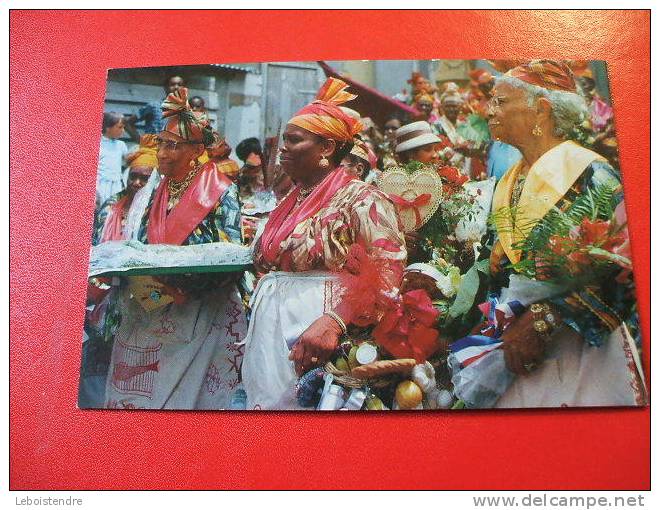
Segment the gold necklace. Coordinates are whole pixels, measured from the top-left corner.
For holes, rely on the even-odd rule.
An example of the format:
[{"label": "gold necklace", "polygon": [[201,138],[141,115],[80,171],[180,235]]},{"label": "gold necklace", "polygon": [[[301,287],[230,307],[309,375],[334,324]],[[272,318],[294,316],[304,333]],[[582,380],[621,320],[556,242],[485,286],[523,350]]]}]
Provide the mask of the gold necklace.
[{"label": "gold necklace", "polygon": [[516,228],[518,216],[518,205],[523,191],[526,178],[526,173],[523,173],[522,168],[521,169],[516,177],[516,181],[513,188],[511,196],[511,200],[510,204],[512,211],[511,220],[512,218],[512,225],[514,229]]},{"label": "gold necklace", "polygon": [[196,165],[186,176],[183,181],[177,182],[171,179],[168,180],[169,203],[171,204],[175,201],[179,201],[184,192],[186,191],[193,179],[197,174],[201,167],[201,165]]},{"label": "gold necklace", "polygon": [[298,195],[296,199],[296,206],[300,205],[318,186],[321,183],[318,183],[308,188],[301,188]]}]

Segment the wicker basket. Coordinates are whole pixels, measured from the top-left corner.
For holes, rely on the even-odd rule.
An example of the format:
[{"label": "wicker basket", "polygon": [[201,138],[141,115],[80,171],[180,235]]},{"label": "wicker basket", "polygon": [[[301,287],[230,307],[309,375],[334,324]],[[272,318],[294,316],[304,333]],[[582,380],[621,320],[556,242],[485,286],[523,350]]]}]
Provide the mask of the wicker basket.
[{"label": "wicker basket", "polygon": [[351,376],[349,372],[340,371],[332,362],[327,362],[324,368],[326,372],[332,374],[338,383],[344,386],[352,388],[360,388],[366,386],[373,388],[383,388],[393,383],[395,379],[396,374],[392,374],[388,377],[369,379],[359,379]]},{"label": "wicker basket", "polygon": [[[402,375],[405,378],[416,364],[414,359],[399,359],[395,360],[383,360],[360,366],[350,373],[338,370],[336,366],[329,361],[325,366],[326,373],[331,373],[339,383],[352,388],[358,388],[366,385],[375,388],[383,388],[398,381]],[[355,372],[363,368],[369,368],[374,377],[356,377]]]}]

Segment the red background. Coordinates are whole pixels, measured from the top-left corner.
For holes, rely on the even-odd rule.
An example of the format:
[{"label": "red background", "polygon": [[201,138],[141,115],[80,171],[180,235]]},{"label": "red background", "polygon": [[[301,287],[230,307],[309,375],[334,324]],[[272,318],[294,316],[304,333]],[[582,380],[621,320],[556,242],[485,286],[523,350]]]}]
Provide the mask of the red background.
[{"label": "red background", "polygon": [[644,341],[644,368],[649,370],[650,164],[650,16],[648,12],[290,12],[44,12],[11,11],[10,294],[11,298],[10,381],[10,472],[12,489],[317,488],[646,489],[650,487],[650,409],[565,409],[544,411],[353,414],[326,414],[78,411],[76,405],[80,345],[100,127],[107,68],[250,61],[463,58],[563,58],[608,60],[633,246]]}]

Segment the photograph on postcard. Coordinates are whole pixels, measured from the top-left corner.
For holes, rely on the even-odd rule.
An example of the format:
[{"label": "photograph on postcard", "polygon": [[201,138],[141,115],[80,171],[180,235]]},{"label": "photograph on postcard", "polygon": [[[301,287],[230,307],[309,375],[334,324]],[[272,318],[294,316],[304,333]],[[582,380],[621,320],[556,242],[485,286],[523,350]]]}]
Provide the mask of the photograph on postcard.
[{"label": "photograph on postcard", "polygon": [[434,410],[647,405],[647,395],[640,362],[641,342],[615,122],[605,61],[564,60],[433,60],[238,63],[108,70],[102,120],[78,401],[79,408],[249,410]]}]

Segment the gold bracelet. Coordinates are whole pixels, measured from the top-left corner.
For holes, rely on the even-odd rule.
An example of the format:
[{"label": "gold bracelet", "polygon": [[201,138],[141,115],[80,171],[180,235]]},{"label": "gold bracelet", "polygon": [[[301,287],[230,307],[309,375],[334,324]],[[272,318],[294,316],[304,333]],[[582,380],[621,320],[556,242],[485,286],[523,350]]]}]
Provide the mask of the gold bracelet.
[{"label": "gold bracelet", "polygon": [[347,333],[347,327],[345,323],[340,316],[333,311],[329,311],[324,313],[334,319],[339,325],[342,330],[342,333],[345,334]]}]

